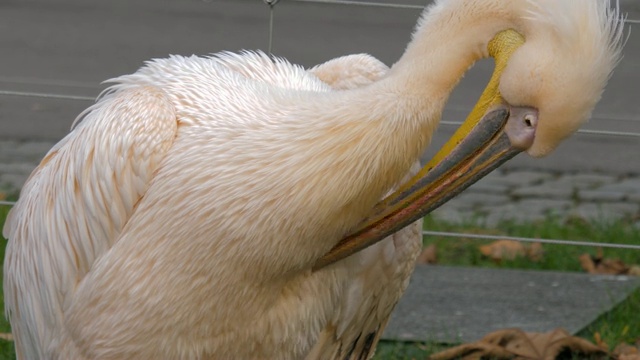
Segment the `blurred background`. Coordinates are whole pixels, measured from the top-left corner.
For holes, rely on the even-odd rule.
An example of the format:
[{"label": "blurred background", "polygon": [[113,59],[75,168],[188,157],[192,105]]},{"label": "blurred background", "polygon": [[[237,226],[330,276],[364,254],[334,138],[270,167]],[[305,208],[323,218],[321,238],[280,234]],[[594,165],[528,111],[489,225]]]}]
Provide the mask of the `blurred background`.
[{"label": "blurred background", "polygon": [[[113,77],[133,72],[146,60],[171,54],[204,55],[224,50],[261,49],[267,51],[270,8],[259,0],[175,0],[171,1],[139,0],[134,1],[120,0],[2,0],[0,6],[0,90],[76,95],[95,97],[103,87],[100,82]],[[308,67],[345,54],[368,53],[391,65],[398,59],[407,43],[425,0],[385,1],[391,4],[414,5],[407,8],[344,5],[282,0],[274,8],[273,54]],[[525,156],[519,156],[506,165],[506,169],[529,168],[558,171],[594,171],[619,174],[640,173],[640,137],[580,134],[567,141],[549,158],[533,161]],[[57,141],[66,134],[73,119],[91,102],[1,95],[0,100],[0,140],[26,141],[35,140]],[[640,42],[633,30],[640,29],[640,23],[627,22],[627,31],[632,33],[625,47],[625,54],[591,120],[584,128],[640,134]],[[462,121],[481,91],[492,69],[491,60],[480,62],[469,71],[449,102],[443,120]],[[620,5],[630,20],[640,19],[640,1],[622,0]],[[455,128],[450,125],[442,125],[432,148],[438,147]]]},{"label": "blurred background", "polygon": [[[325,3],[320,0],[281,0],[272,9],[259,0],[0,0],[0,201],[11,200],[0,206],[0,227],[22,184],[50,147],[67,134],[75,117],[104,89],[103,80],[134,72],[147,60],[171,55],[205,55],[221,51],[268,50],[270,18],[273,14],[273,54],[307,68],[345,54],[368,53],[391,65],[401,56],[426,0],[387,0],[349,1],[350,5]],[[589,123],[545,159],[533,159],[521,154],[435,212],[425,223],[428,230],[555,239],[571,239],[639,245],[640,232],[640,35],[640,0],[610,0],[627,14],[625,53]],[[440,314],[445,324],[467,320],[486,332],[487,324],[478,322],[466,309],[489,309],[499,316],[483,319],[494,326],[523,326],[526,308],[533,309],[531,321],[541,329],[564,326],[586,338],[603,335],[611,345],[621,341],[640,344],[640,289],[611,313],[609,309],[639,285],[633,281],[615,301],[596,306],[592,314],[577,316],[577,323],[548,311],[545,322],[539,308],[552,303],[562,315],[584,307],[584,300],[598,295],[593,278],[586,279],[584,285],[569,277],[561,281],[563,292],[557,292],[558,282],[538,279],[539,273],[526,273],[527,280],[517,280],[518,284],[544,283],[555,288],[538,291],[557,296],[551,301],[534,294],[506,305],[486,296],[485,290],[506,301],[519,291],[505,283],[514,273],[479,272],[475,268],[465,275],[445,267],[441,282],[424,282],[434,270],[419,269],[388,330],[387,338],[407,340],[407,331],[416,331],[429,320]],[[477,241],[460,236],[455,240],[430,234],[425,243],[439,252],[423,262],[451,265],[565,271],[601,271],[581,265],[584,247],[546,246],[541,260],[519,255],[514,259],[491,258],[476,248]],[[483,60],[471,68],[453,94],[443,115],[443,122],[423,159],[427,159],[456,129],[450,122],[462,122],[487,82],[493,67],[491,60]],[[603,254],[592,249],[585,259],[599,264],[614,256],[623,265],[615,274],[630,274],[640,263],[638,250],[620,250]],[[394,359],[405,350],[394,343],[381,346],[379,358]],[[410,359],[430,351],[419,345],[406,351]],[[470,273],[494,281],[458,283],[449,280],[467,281]],[[478,214],[482,216],[482,225],[457,225]],[[446,333],[460,341],[458,329],[446,328]],[[592,219],[616,220],[604,228]],[[0,341],[0,359],[11,358],[11,344],[6,358]],[[425,340],[424,333],[415,333],[413,339]],[[0,331],[9,331],[8,324],[0,322]],[[436,307],[451,304],[451,312]],[[609,300],[609,293],[603,290],[600,296]],[[495,318],[512,321],[504,325]],[[527,303],[540,300],[542,305]],[[440,291],[419,292],[436,288]]]}]

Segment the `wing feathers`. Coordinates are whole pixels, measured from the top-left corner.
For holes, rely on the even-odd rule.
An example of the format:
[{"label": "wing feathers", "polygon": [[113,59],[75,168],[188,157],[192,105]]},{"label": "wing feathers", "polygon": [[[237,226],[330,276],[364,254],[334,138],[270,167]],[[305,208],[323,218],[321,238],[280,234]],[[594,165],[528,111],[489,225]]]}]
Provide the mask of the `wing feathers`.
[{"label": "wing feathers", "polygon": [[[76,284],[89,272],[94,261],[108,251],[133,212],[138,201],[144,194],[158,166],[175,138],[178,124],[173,107],[162,91],[153,87],[130,86],[122,87],[117,85],[83,114],[82,119],[68,136],[59,142],[47,155],[25,184],[18,203],[12,210],[3,232],[10,241],[7,250],[4,281],[7,314],[13,324],[19,358],[41,358],[50,356],[37,352],[63,340],[58,338],[62,324],[65,304],[74,292]],[[20,304],[31,303],[31,318],[20,312]],[[33,338],[26,339],[21,333],[39,334]]]}]

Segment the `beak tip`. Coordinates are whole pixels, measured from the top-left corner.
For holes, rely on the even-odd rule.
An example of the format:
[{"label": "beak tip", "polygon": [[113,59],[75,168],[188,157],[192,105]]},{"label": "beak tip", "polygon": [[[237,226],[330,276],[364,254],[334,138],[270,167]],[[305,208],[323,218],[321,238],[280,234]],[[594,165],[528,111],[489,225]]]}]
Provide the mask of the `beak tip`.
[{"label": "beak tip", "polygon": [[524,151],[528,150],[534,143],[538,119],[538,113],[537,109],[530,107],[511,107],[509,110],[508,120],[505,126],[505,131],[513,147],[517,148]]}]

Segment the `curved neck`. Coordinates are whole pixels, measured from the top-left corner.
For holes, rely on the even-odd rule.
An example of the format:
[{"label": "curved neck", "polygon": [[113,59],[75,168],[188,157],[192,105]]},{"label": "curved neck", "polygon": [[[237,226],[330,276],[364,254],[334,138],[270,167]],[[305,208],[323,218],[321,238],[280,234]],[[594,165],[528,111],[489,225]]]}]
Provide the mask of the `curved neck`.
[{"label": "curved neck", "polygon": [[[487,46],[490,40],[499,32],[508,28],[515,27],[514,16],[508,5],[493,1],[465,0],[454,1],[443,3],[439,2],[425,10],[417,26],[412,38],[403,55],[390,71],[390,77],[397,79],[399,85],[403,86],[407,93],[422,94],[438,98],[442,96],[446,99],[467,70],[478,60],[488,56]],[[432,93],[435,89],[439,93]]]},{"label": "curved neck", "polygon": [[[496,12],[495,6],[486,11],[477,11],[472,8],[481,9],[492,0],[450,0],[445,3],[426,10],[405,53],[384,78],[365,86],[351,90],[301,94],[296,93],[296,101],[288,101],[291,107],[281,106],[276,110],[291,115],[279,124],[279,133],[283,131],[290,140],[287,148],[296,153],[292,158],[300,164],[296,175],[272,181],[287,190],[280,193],[307,194],[305,201],[295,202],[272,209],[275,218],[288,219],[292,223],[306,223],[305,233],[293,232],[281,235],[282,239],[301,239],[300,243],[286,242],[287,248],[292,257],[283,263],[283,271],[293,268],[307,267],[329,251],[342,236],[371,214],[371,210],[386,192],[401,180],[424,151],[436,129],[445,103],[454,87],[469,67],[478,59],[488,55],[487,44],[499,31],[512,27],[504,13]],[[264,154],[270,168],[274,168],[273,159],[283,155]],[[314,192],[290,191],[297,188],[301,184]],[[283,252],[276,245],[272,249],[282,256]],[[456,14],[454,8],[466,10],[464,14]],[[322,154],[322,161],[317,161],[317,154]],[[304,204],[323,204],[310,207]],[[312,225],[307,219],[315,219]],[[317,246],[309,247],[309,241]]]}]

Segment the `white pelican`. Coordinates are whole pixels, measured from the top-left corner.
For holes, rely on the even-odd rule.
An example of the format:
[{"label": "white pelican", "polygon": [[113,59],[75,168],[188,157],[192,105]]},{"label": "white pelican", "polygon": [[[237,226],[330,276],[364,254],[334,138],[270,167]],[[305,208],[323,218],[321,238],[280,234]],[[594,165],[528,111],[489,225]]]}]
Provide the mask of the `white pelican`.
[{"label": "white pelican", "polygon": [[[5,261],[4,284],[6,306],[20,359],[227,359],[368,358],[411,270],[414,248],[395,240],[342,260],[347,255],[407,225],[521,150],[538,157],[547,154],[589,117],[619,57],[622,28],[617,13],[600,0],[439,0],[425,11],[404,54],[392,68],[364,80],[341,84],[318,69],[307,72],[282,60],[267,63],[260,54],[223,54],[211,57],[174,57],[151,61],[136,73],[115,79],[116,84],[79,118],[74,129],[47,154],[24,186],[19,201],[9,215],[3,233],[9,240]],[[428,144],[448,96],[466,69],[479,59],[491,55],[496,59],[496,72],[471,116],[432,162],[405,186],[376,206],[380,198],[403,178]],[[347,70],[338,77],[353,78]]]}]

